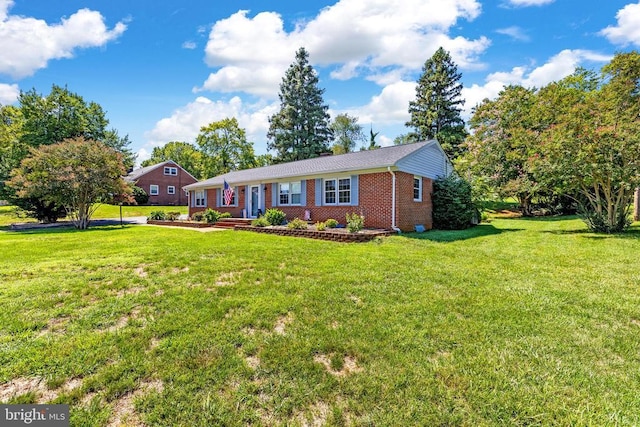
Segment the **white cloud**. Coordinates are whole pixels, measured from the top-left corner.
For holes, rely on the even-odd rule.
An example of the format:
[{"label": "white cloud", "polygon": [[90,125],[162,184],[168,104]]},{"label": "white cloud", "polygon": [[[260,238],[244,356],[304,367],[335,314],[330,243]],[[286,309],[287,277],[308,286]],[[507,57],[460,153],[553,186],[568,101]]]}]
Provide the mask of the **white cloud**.
[{"label": "white cloud", "polygon": [[517,26],[512,26],[510,27],[504,28],[496,30],[496,33],[506,35],[514,39],[514,40],[526,42],[530,41],[530,37],[527,35],[523,29]]},{"label": "white cloud", "polygon": [[450,37],[448,32],[460,19],[473,20],[480,14],[481,6],[477,0],[451,0],[444,2],[440,0],[340,0],[334,5],[324,8],[312,19],[297,24],[293,30],[286,32],[282,17],[274,12],[262,12],[250,18],[248,11],[242,10],[218,22],[212,27],[206,49],[206,63],[216,69],[199,90],[230,92],[245,92],[274,99],[284,71],[293,62],[295,51],[303,45],[310,52],[310,61],[316,65],[337,67],[331,74],[332,78],[344,80],[363,75],[367,77],[392,74],[397,82],[403,75],[419,69],[440,45],[449,50],[456,64],[462,69],[479,68],[478,56],[491,44],[485,36],[473,41],[462,37]]},{"label": "white cloud", "polygon": [[20,92],[19,88],[17,84],[4,84],[0,83],[0,105],[4,105],[13,104],[18,98]]},{"label": "white cloud", "polygon": [[416,91],[416,82],[398,81],[383,88],[380,94],[373,96],[368,104],[361,107],[351,109],[345,112],[358,117],[360,123],[374,123],[377,125],[403,124],[409,119],[408,106],[410,101],[415,99]]},{"label": "white cloud", "polygon": [[153,129],[145,133],[147,144],[143,147],[144,153],[138,152],[139,155],[149,152],[152,147],[163,145],[171,141],[182,141],[194,143],[201,127],[213,122],[234,116],[238,121],[240,126],[246,130],[248,140],[256,143],[255,149],[259,153],[266,152],[266,145],[265,136],[269,127],[268,118],[278,110],[279,105],[262,103],[254,104],[246,104],[237,96],[227,101],[213,101],[205,97],[198,97],[192,102],[175,110],[171,116],[159,120]]},{"label": "white cloud", "polygon": [[552,3],[556,0],[507,0],[510,5],[518,7],[535,6],[540,6]]},{"label": "white cloud", "polygon": [[611,43],[624,46],[631,44],[638,46],[640,46],[640,1],[636,4],[628,4],[616,13],[617,22],[617,26],[610,26],[600,31],[600,34],[606,37]]},{"label": "white cloud", "polygon": [[533,69],[525,66],[515,67],[509,72],[496,72],[488,75],[483,86],[475,84],[468,88],[463,88],[462,95],[465,100],[465,104],[463,113],[464,117],[470,117],[472,108],[487,98],[491,99],[496,98],[500,91],[507,85],[521,85],[525,87],[534,87],[538,88],[568,76],[574,72],[576,68],[586,62],[608,62],[612,57],[585,50],[564,50],[551,58],[544,64]]},{"label": "white cloud", "polygon": [[13,0],[0,0],[0,67],[0,73],[9,75],[16,79],[32,75],[38,69],[45,68],[51,59],[72,58],[76,49],[102,46],[120,36],[127,28],[123,22],[117,23],[113,29],[107,29],[101,13],[87,9],[81,9],[67,18],[63,18],[59,24],[50,25],[43,20],[27,17],[9,15],[8,11],[13,4]]},{"label": "white cloud", "polygon": [[186,41],[182,44],[182,48],[190,50],[196,49],[197,45],[195,42],[191,41]]}]

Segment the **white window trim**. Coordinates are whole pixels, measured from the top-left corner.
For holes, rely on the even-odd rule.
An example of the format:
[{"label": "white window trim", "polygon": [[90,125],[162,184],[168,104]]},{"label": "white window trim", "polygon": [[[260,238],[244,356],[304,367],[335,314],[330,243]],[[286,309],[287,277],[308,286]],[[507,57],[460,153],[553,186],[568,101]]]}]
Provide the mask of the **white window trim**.
[{"label": "white window trim", "polygon": [[[149,195],[151,196],[155,196],[159,195],[159,185],[151,184],[150,186]],[[155,191],[154,193],[154,189],[155,187]]]},{"label": "white window trim", "polygon": [[[302,206],[302,181],[292,181],[290,182],[282,182],[277,184],[278,194],[277,198],[278,206]],[[281,194],[282,196],[281,187],[282,184],[289,184],[289,191],[288,195],[289,203],[282,203],[281,200]],[[292,203],[292,198],[293,194],[300,194],[300,203]],[[299,185],[300,189],[300,193],[293,193],[292,188],[294,183]]]},{"label": "white window trim", "polygon": [[[418,176],[414,176],[414,183],[413,187],[414,195],[414,199],[412,199],[416,202],[422,202],[423,186],[423,182],[422,177]],[[415,184],[415,180],[418,180],[419,186],[418,184],[419,197],[415,199],[415,191],[416,189]]]},{"label": "white window trim", "polygon": [[171,195],[175,195],[176,191],[175,186],[167,186],[167,194]]},{"label": "white window trim", "polygon": [[173,167],[165,166],[164,169],[164,175],[175,176],[179,175],[178,174],[177,167]]},{"label": "white window trim", "polygon": [[[330,206],[350,206],[353,195],[352,182],[350,175],[349,177],[335,177],[327,178],[323,179],[322,184],[322,199],[323,205]],[[340,202],[340,191],[339,186],[340,180],[349,180],[349,202]],[[327,192],[326,189],[326,181],[335,181],[335,203],[328,203],[326,197]]]},{"label": "white window trim", "polygon": [[[195,201],[194,206],[197,207],[205,207],[206,205],[206,190],[197,190],[195,191],[194,192],[194,197]],[[198,198],[199,192],[202,196],[203,197]]]}]

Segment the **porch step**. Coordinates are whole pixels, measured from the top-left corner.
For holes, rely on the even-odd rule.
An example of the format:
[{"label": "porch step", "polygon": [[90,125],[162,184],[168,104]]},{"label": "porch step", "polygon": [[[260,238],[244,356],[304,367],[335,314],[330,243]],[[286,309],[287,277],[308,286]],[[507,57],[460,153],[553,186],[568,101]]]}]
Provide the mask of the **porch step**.
[{"label": "porch step", "polygon": [[237,225],[250,225],[253,220],[244,218],[220,218],[214,225],[214,227],[223,228],[233,228]]}]

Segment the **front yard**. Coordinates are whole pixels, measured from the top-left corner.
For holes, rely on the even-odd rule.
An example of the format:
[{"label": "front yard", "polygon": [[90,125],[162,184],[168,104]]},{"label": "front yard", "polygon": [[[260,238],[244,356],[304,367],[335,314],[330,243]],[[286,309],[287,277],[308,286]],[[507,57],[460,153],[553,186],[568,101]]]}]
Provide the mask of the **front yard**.
[{"label": "front yard", "polygon": [[5,403],[48,402],[71,403],[72,425],[94,426],[143,423],[150,425],[433,425],[636,425],[640,423],[640,262],[640,228],[622,236],[599,236],[588,233],[577,219],[503,219],[461,232],[434,232],[385,238],[362,244],[347,244],[234,231],[202,234],[191,230],[141,226],[94,228],[84,232],[66,229],[0,233],[0,401]]}]

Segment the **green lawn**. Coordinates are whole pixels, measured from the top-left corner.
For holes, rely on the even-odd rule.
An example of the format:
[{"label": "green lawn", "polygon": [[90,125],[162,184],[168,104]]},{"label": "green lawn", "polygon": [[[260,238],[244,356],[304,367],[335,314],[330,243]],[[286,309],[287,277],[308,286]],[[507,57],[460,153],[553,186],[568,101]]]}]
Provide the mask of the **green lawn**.
[{"label": "green lawn", "polygon": [[203,233],[194,230],[137,226],[0,233],[0,400],[18,403],[50,401],[72,404],[72,426],[101,426],[114,421],[143,422],[150,426],[271,425],[514,425],[640,425],[640,227],[618,237],[589,234],[579,219],[498,219],[470,230],[397,236],[363,244],[346,244],[231,231]]},{"label": "green lawn", "polygon": [[[188,214],[188,207],[184,206],[122,206],[122,211],[123,217],[148,216],[152,211],[161,210],[168,212],[179,212],[182,214]],[[36,219],[18,216],[15,206],[0,206],[0,226],[7,226],[12,223],[21,222],[36,222]],[[120,215],[120,206],[114,205],[103,204],[99,205],[92,218],[96,219],[105,218],[118,218]]]}]

